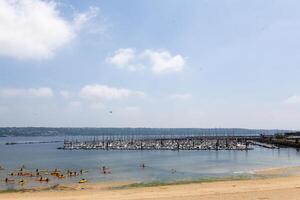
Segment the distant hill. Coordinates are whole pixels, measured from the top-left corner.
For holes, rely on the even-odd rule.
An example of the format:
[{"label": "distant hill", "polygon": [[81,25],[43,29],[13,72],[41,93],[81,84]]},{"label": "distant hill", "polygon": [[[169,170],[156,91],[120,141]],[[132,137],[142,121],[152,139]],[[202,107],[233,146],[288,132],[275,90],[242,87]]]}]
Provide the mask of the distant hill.
[{"label": "distant hill", "polygon": [[0,137],[13,136],[80,136],[78,135],[87,136],[115,135],[212,135],[216,134],[223,135],[258,135],[263,134],[267,135],[285,133],[291,131],[285,130],[274,130],[252,129],[230,128],[168,128],[84,128],[60,128],[38,127],[4,127],[0,129]]}]

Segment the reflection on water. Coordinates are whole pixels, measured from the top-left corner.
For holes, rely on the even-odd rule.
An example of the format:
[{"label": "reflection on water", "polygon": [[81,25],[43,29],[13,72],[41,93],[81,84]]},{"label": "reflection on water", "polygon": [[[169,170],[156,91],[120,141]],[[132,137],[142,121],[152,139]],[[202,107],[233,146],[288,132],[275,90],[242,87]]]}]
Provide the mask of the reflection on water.
[{"label": "reflection on water", "polygon": [[[80,170],[88,170],[89,172],[81,176],[66,179],[61,181],[51,177],[50,184],[62,182],[76,182],[83,177],[93,182],[100,181],[158,181],[170,181],[186,179],[210,177],[216,177],[232,175],[240,175],[240,173],[251,173],[253,170],[262,168],[300,165],[300,152],[294,149],[267,149],[258,147],[251,151],[150,151],[103,151],[99,150],[89,151],[85,150],[67,151],[56,149],[63,144],[59,143],[16,145],[5,145],[5,142],[18,141],[18,142],[31,141],[62,140],[65,138],[59,137],[15,137],[13,138],[1,138],[0,145],[0,165],[4,166],[5,170],[0,170],[0,188],[15,188],[17,184],[4,184],[3,180],[7,177],[9,172],[20,167],[22,165],[33,171],[37,168],[42,169],[51,169],[58,168],[66,171],[67,169]],[[106,166],[113,170],[111,174],[105,175],[100,173],[101,166]],[[40,183],[32,181],[25,187],[47,185],[47,183]],[[143,170],[140,166],[143,162],[147,166]]]}]

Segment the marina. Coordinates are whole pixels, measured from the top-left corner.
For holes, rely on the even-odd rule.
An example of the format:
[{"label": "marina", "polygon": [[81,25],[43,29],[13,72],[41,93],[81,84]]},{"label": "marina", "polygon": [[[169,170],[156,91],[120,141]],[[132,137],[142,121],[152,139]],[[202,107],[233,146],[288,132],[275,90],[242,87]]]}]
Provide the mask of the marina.
[{"label": "marina", "polygon": [[150,137],[145,136],[141,138],[136,138],[132,136],[128,136],[126,137],[122,136],[110,138],[104,136],[100,139],[95,137],[93,138],[81,140],[76,139],[66,140],[64,142],[63,147],[59,147],[59,149],[68,150],[77,150],[81,149],[86,150],[178,150],[176,151],[183,150],[253,150],[253,148],[248,146],[250,143],[247,138],[251,136],[229,137],[231,136],[203,136],[199,136],[163,137],[154,136]]}]

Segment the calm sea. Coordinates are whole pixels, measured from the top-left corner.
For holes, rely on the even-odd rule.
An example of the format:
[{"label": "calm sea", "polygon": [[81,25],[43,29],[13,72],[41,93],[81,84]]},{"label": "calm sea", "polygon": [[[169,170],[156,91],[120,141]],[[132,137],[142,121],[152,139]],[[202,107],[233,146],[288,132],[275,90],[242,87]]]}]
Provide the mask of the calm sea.
[{"label": "calm sea", "polygon": [[[62,143],[32,144],[5,145],[6,142],[46,141],[61,140],[66,139],[63,137],[42,137],[6,137],[0,138],[0,165],[6,168],[0,171],[0,189],[15,188],[21,187],[17,184],[6,184],[2,181],[7,177],[10,172],[19,168],[24,164],[27,169],[34,170],[37,168],[42,169],[52,169],[57,168],[63,170],[79,170],[81,169],[89,171],[84,175],[60,181],[52,178],[49,184],[55,184],[61,182],[77,182],[82,178],[87,178],[90,182],[113,181],[143,181],[147,182],[154,181],[170,181],[192,179],[211,177],[219,177],[246,174],[250,174],[256,169],[286,166],[295,166],[300,165],[300,153],[294,149],[287,148],[277,149],[268,149],[257,147],[253,150],[249,151],[123,151],[113,150],[109,151],[97,150],[76,150],[72,151],[64,150],[59,150],[56,148],[62,146]],[[103,166],[109,167],[113,173],[107,175],[101,174],[99,169]],[[28,187],[45,184],[41,184],[35,181],[31,181],[23,187]],[[139,167],[143,162],[147,167],[143,169]]]}]

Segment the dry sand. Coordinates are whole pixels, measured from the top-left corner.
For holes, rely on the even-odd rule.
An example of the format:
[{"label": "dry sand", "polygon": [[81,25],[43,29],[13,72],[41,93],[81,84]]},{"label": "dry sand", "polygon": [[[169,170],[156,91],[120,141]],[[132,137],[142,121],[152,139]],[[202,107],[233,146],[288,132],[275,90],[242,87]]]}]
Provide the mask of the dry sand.
[{"label": "dry sand", "polygon": [[[82,200],[103,199],[107,200],[111,199],[116,200],[136,200],[141,199],[154,200],[176,200],[180,199],[189,200],[201,200],[205,199],[214,200],[266,200],[270,199],[279,200],[285,199],[294,200],[300,200],[300,176],[296,173],[300,171],[299,166],[296,168],[284,168],[258,171],[258,174],[263,175],[276,175],[272,178],[257,179],[251,180],[222,181],[206,183],[197,183],[177,185],[162,186],[120,189],[112,189],[111,187],[124,185],[126,183],[104,183],[94,184],[72,185],[65,188],[61,188],[59,187],[54,190],[28,192],[0,193],[0,199],[11,200],[48,200],[52,199],[59,200]],[[286,172],[295,172],[295,176]]]}]

